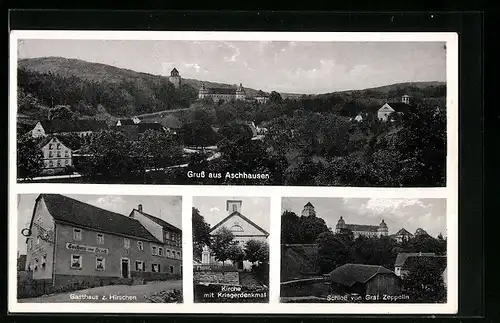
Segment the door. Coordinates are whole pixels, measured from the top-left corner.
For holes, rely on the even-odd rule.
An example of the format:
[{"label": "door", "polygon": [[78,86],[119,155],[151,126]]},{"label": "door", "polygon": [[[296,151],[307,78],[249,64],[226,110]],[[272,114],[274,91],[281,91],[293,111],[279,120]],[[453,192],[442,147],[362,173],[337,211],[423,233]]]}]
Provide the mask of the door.
[{"label": "door", "polygon": [[121,267],[122,269],[122,277],[125,278],[129,278],[129,260],[127,259],[122,259]]}]

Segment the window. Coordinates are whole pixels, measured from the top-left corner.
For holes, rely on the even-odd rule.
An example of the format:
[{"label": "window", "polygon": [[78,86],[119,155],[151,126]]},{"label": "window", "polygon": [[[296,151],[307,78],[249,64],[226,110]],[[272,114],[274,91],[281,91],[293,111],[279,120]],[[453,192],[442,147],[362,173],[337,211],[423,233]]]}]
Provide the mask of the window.
[{"label": "window", "polygon": [[49,162],[47,161],[45,161],[45,167],[48,167],[49,166]]},{"label": "window", "polygon": [[100,271],[104,271],[105,269],[105,258],[101,256],[97,256],[96,259],[96,270]]},{"label": "window", "polygon": [[158,249],[158,254],[159,256],[163,256],[163,249],[164,248],[160,247]]},{"label": "window", "polygon": [[53,149],[53,144],[50,143],[48,148],[51,149]]},{"label": "window", "polygon": [[61,146],[58,142],[57,146],[57,150],[60,150]]},{"label": "window", "polygon": [[104,235],[100,233],[97,233],[97,243],[100,244],[104,244]]},{"label": "window", "polygon": [[57,160],[57,166],[61,166],[61,164],[60,160]]},{"label": "window", "polygon": [[166,240],[170,240],[170,232],[166,231],[168,232],[165,232],[165,238]]},{"label": "window", "polygon": [[81,255],[73,254],[71,256],[71,268],[76,269],[81,269],[82,267],[82,257]]},{"label": "window", "polygon": [[69,157],[69,152],[67,149],[65,152],[65,157]]},{"label": "window", "polygon": [[61,155],[60,151],[57,151],[57,157],[61,157]]},{"label": "window", "polygon": [[52,167],[53,166],[53,162],[51,159],[49,162],[49,167]]},{"label": "window", "polygon": [[73,240],[77,241],[81,241],[82,239],[82,230],[80,229],[74,228],[73,231]]},{"label": "window", "polygon": [[166,252],[167,257],[171,257],[170,252],[171,251],[167,249]]},{"label": "window", "polygon": [[169,267],[170,273],[174,273],[174,268],[171,264]]},{"label": "window", "polygon": [[36,270],[38,269],[38,259],[35,258],[34,263],[35,261],[34,270]]},{"label": "window", "polygon": [[137,246],[139,250],[144,250],[143,242],[141,241],[137,241]]},{"label": "window", "polygon": [[237,205],[235,204],[231,205],[233,206],[233,212],[237,211]]},{"label": "window", "polygon": [[128,238],[124,238],[124,248],[129,249],[130,247],[130,240]]},{"label": "window", "polygon": [[53,157],[52,151],[49,151],[49,157]]},{"label": "window", "polygon": [[144,273],[145,269],[145,265],[144,261],[136,261],[135,263],[135,267],[136,271],[143,271]]},{"label": "window", "polygon": [[178,257],[178,259],[181,259],[181,252],[178,251],[177,253]]},{"label": "window", "polygon": [[152,255],[157,255],[157,247],[156,246],[152,246]]},{"label": "window", "polygon": [[45,255],[42,257],[41,264],[42,268],[45,268],[46,264],[46,261],[47,255]]},{"label": "window", "polygon": [[152,264],[152,272],[160,272],[160,265],[158,264]]},{"label": "window", "polygon": [[66,159],[65,161],[65,165],[68,165],[69,164],[69,160]]}]

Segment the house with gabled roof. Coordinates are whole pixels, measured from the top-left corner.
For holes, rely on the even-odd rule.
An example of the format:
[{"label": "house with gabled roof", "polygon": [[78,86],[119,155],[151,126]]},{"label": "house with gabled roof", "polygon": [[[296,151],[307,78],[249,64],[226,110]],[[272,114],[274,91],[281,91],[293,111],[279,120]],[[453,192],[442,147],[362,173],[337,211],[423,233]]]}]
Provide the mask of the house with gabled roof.
[{"label": "house with gabled roof", "polygon": [[327,275],[330,282],[332,292],[338,294],[352,294],[376,296],[387,295],[396,295],[400,294],[401,288],[401,282],[400,278],[396,276],[394,272],[384,267],[377,265],[353,264],[345,264],[338,267]]},{"label": "house with gabled roof", "polygon": [[72,159],[74,147],[68,142],[67,142],[63,136],[48,136],[41,140],[38,144],[39,149],[42,151],[43,159],[43,167],[42,172],[48,174],[52,174],[64,171],[67,167],[71,167],[73,164],[73,159]]},{"label": "house with gabled roof", "polygon": [[411,109],[410,102],[410,98],[407,94],[401,97],[401,102],[388,102],[378,109],[377,114],[379,121],[385,121],[389,120],[392,114],[401,115],[408,113]]},{"label": "house with gabled roof", "polygon": [[91,135],[96,132],[108,129],[106,122],[97,120],[69,120],[55,119],[53,120],[45,120],[39,121],[31,131],[31,135],[33,138],[46,137],[44,136],[63,134],[75,134],[81,137],[85,137]]},{"label": "house with gabled roof", "polygon": [[30,224],[25,233],[27,246],[26,268],[31,271],[34,280],[43,280],[53,286],[65,285],[72,281],[107,284],[122,278],[147,278],[160,279],[181,274],[181,259],[168,257],[164,251],[170,247],[164,240],[159,239],[142,224],[138,219],[100,208],[69,197],[57,194],[41,194],[36,198]]},{"label": "house with gabled roof", "polygon": [[[244,246],[246,242],[250,240],[267,241],[269,234],[268,232],[241,213],[242,204],[242,200],[226,200],[226,206],[227,216],[210,229],[210,235],[217,235],[219,229],[224,227],[230,230],[234,236],[234,241],[242,247]],[[204,247],[202,254],[202,264],[208,264],[215,263],[217,262],[208,247]],[[241,264],[244,268],[248,268],[252,265],[246,261]]]},{"label": "house with gabled roof", "polygon": [[399,231],[394,234],[393,234],[389,236],[397,241],[397,242],[402,243],[403,241],[407,241],[412,238],[413,238],[414,235],[410,233],[410,232],[403,228],[402,227]]}]

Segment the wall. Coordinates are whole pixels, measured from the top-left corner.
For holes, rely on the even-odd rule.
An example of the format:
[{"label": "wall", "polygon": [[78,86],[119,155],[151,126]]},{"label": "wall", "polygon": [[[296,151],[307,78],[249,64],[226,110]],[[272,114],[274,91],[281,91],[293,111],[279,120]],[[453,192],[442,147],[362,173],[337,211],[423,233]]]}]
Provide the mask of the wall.
[{"label": "wall", "polygon": [[163,241],[163,231],[162,226],[161,226],[152,220],[148,218],[141,213],[136,210],[133,210],[130,216],[131,217],[139,221],[152,235],[158,239],[158,240]]},{"label": "wall", "polygon": [[239,285],[239,275],[237,271],[193,271],[193,278],[194,282],[217,283],[228,284]]},{"label": "wall", "polygon": [[[170,273],[170,265],[174,266],[174,275],[181,272],[182,259],[167,258],[166,253],[166,248],[164,245],[164,256],[152,255],[152,246],[163,246],[159,244],[143,241],[144,249],[140,250],[137,243],[140,240],[129,237],[131,247],[127,250],[124,246],[124,239],[125,237],[108,233],[104,233],[104,244],[97,244],[97,231],[82,229],[82,241],[73,241],[73,227],[65,224],[57,224],[57,230],[56,273],[62,275],[89,276],[116,277],[121,277],[121,258],[129,258],[129,272],[136,270],[136,265],[135,261],[145,261],[145,272],[151,272],[153,263],[160,264],[160,271]],[[101,271],[96,269],[96,254],[92,252],[68,250],[66,246],[67,242],[83,245],[108,249],[108,254],[99,254],[105,257],[105,269]],[[81,269],[70,268],[71,254],[78,254],[82,256],[83,260],[83,265]]]},{"label": "wall", "polygon": [[55,136],[42,148],[42,152],[44,157],[44,168],[46,169],[64,167],[72,165],[72,153],[71,149],[62,144]]},{"label": "wall", "polygon": [[382,121],[387,121],[389,115],[394,112],[394,108],[393,110],[386,102],[378,111],[378,119]]},{"label": "wall", "polygon": [[[33,273],[33,279],[37,280],[42,279],[52,279],[53,258],[54,246],[54,222],[52,217],[49,212],[43,199],[39,199],[35,206],[34,218],[32,220],[31,235],[28,239],[26,266],[26,270],[31,266]],[[44,255],[46,255],[45,266],[42,265],[42,259]],[[36,260],[38,260],[38,265],[36,270],[34,269]]]},{"label": "wall", "polygon": [[366,293],[370,295],[384,294],[387,295],[399,295],[401,291],[400,285],[400,281],[398,277],[392,274],[379,274],[367,282],[366,289]]},{"label": "wall", "polygon": [[32,136],[33,138],[37,138],[40,137],[45,136],[45,131],[40,122],[38,122],[35,126],[32,131]]}]

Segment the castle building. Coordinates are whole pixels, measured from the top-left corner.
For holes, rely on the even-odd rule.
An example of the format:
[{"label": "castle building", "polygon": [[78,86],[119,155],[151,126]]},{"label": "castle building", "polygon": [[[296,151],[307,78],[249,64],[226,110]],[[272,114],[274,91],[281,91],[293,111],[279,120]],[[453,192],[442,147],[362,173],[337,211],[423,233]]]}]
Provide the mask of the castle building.
[{"label": "castle building", "polygon": [[[214,236],[218,234],[218,230],[223,227],[228,229],[234,234],[234,240],[240,247],[244,248],[246,242],[250,240],[255,240],[267,242],[269,233],[242,214],[242,200],[226,200],[226,211],[228,214],[224,219],[211,228],[210,235]],[[214,264],[218,263],[208,246],[204,246],[202,253],[202,259],[201,264],[206,265]],[[246,269],[250,268],[252,264],[245,260],[242,264],[234,264],[241,268],[242,267]]]},{"label": "castle building", "polygon": [[336,233],[340,233],[343,229],[347,229],[353,232],[354,238],[356,238],[362,235],[368,237],[379,237],[388,235],[388,226],[383,219],[378,226],[374,225],[349,224],[347,224],[341,215],[336,226]]},{"label": "castle building", "polygon": [[215,102],[228,102],[234,100],[246,100],[246,93],[241,83],[238,87],[234,88],[207,88],[203,83],[199,90],[198,98],[201,99],[211,98]]},{"label": "castle building", "polygon": [[316,216],[316,213],[313,205],[309,202],[304,206],[304,207],[302,211],[301,215],[305,217],[312,216]]},{"label": "castle building", "polygon": [[58,194],[40,194],[36,199],[30,224],[25,235],[27,244],[26,269],[31,272],[33,280],[44,281],[53,286],[65,285],[72,281],[99,282],[106,285],[121,278],[143,278],[162,279],[170,276],[179,277],[182,271],[182,256],[181,237],[182,233],[180,229],[162,220],[144,212],[141,204],[127,216],[116,213]]},{"label": "castle building", "polygon": [[173,68],[170,74],[169,79],[170,83],[172,83],[173,84],[175,88],[180,88],[182,84],[181,83],[181,77],[178,70],[175,68]]}]

